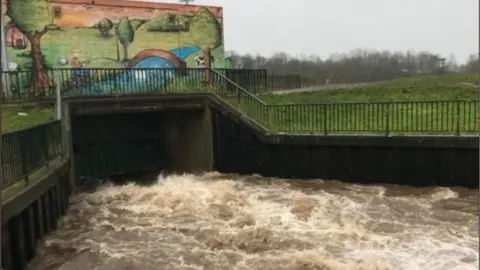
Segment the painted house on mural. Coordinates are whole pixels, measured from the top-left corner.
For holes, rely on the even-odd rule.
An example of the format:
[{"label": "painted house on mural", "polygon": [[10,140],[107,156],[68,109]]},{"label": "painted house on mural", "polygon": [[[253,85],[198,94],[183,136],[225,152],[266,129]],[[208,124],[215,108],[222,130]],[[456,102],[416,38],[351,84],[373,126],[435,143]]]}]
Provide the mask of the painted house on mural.
[{"label": "painted house on mural", "polygon": [[[210,66],[220,68],[225,66],[223,39],[223,9],[219,7],[114,0],[54,0],[48,1],[26,0],[5,0],[1,3],[6,6],[6,19],[9,23],[7,40],[9,61],[17,63],[23,68],[29,68],[41,74],[46,67],[79,68],[83,67],[100,68],[134,67],[143,68],[206,67]],[[48,85],[47,78],[40,74],[31,83]],[[40,27],[35,29],[30,27]]]},{"label": "painted house on mural", "polygon": [[28,39],[23,35],[19,29],[15,27],[12,23],[9,23],[5,26],[6,30],[6,34],[7,46],[12,48],[15,49],[26,49],[28,45]]}]

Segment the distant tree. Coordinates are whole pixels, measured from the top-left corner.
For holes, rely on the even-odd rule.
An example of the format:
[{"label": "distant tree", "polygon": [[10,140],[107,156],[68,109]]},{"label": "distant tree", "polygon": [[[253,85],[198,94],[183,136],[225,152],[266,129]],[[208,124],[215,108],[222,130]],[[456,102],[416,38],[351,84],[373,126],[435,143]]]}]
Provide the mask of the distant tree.
[{"label": "distant tree", "polygon": [[117,25],[116,29],[116,33],[118,37],[118,40],[123,47],[124,53],[124,61],[128,61],[128,46],[133,42],[134,38],[134,30],[130,21],[127,17],[122,17]]},{"label": "distant tree", "polygon": [[[373,50],[358,49],[345,53],[339,53],[333,54],[324,59],[314,55],[299,57],[294,57],[283,52],[276,53],[269,57],[245,54],[243,55],[233,52],[227,52],[234,68],[252,69],[255,68],[267,70],[269,74],[283,75],[286,74],[299,74],[302,78],[302,84],[307,85],[313,85],[324,84],[328,78],[333,83],[346,83],[369,82],[387,80],[419,74],[433,74],[439,70],[435,68],[438,64],[439,59],[446,58],[431,52],[415,52],[411,51],[399,52],[379,51]],[[478,55],[472,55],[467,62],[457,69],[467,72],[477,72],[478,68]],[[453,57],[450,57],[450,62],[453,62]]]},{"label": "distant tree", "polygon": [[[479,58],[478,54],[474,54],[470,55],[466,63],[462,68],[463,71],[471,73],[478,73],[479,71]],[[477,83],[478,85],[478,81],[477,79]]]},{"label": "distant tree", "polygon": [[97,25],[96,25],[102,37],[108,37],[109,35],[109,31],[113,28],[114,24],[113,23],[110,19],[106,18],[103,18],[103,19],[99,21]]},{"label": "distant tree", "polygon": [[447,61],[447,66],[450,71],[456,71],[460,68],[459,67],[456,57],[454,53],[450,53],[450,54]]},{"label": "distant tree", "polygon": [[[31,45],[32,67],[31,66],[32,75],[30,79],[30,86],[37,91],[46,88],[52,87],[54,85],[47,75],[45,69],[45,60],[41,50],[41,38],[48,30],[47,26],[50,22],[49,13],[45,11],[51,9],[49,1],[41,0],[9,0],[7,3],[7,15],[11,18],[11,22],[27,37]],[[40,95],[44,93],[36,93]]]},{"label": "distant tree", "polygon": [[221,45],[222,43],[222,30],[220,25],[218,21],[209,9],[201,7],[196,13],[193,17],[190,22],[190,28],[189,30],[193,40],[201,49],[204,55],[204,67],[209,69],[212,65],[211,60],[211,50]]}]

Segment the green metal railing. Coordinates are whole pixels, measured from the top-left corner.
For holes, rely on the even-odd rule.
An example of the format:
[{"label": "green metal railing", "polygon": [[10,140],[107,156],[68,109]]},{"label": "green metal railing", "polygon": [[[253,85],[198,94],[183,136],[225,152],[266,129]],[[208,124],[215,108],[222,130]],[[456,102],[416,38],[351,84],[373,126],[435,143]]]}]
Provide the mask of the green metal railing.
[{"label": "green metal railing", "polygon": [[[257,88],[248,83],[250,79],[254,81],[263,81],[264,73],[254,70],[222,70],[189,68],[177,69],[57,69],[47,71],[54,87],[60,86],[62,95],[68,97],[97,95],[118,96],[129,96],[139,94],[173,94],[207,92],[213,93],[235,107],[246,116],[273,132],[320,134],[360,134],[364,133],[383,134],[419,134],[458,135],[478,133],[478,100],[422,101],[400,102],[331,103],[317,104],[281,104],[275,105],[267,104],[255,95]],[[9,72],[10,80],[18,86],[9,96],[10,100],[35,100],[41,91],[29,85],[30,70],[26,72]],[[53,98],[55,91],[51,89],[46,89],[42,98]]]},{"label": "green metal railing", "polygon": [[22,130],[3,134],[2,139],[2,157],[3,173],[1,183],[3,189],[19,181],[24,180],[28,184],[29,178],[33,173],[43,167],[48,167],[54,159],[60,156],[64,153],[63,148],[61,130],[61,124],[58,120],[53,122],[36,126]]},{"label": "green metal railing", "polygon": [[465,135],[478,134],[479,128],[479,100],[421,101],[344,103],[302,104],[284,104],[274,105],[266,103],[222,74],[214,72],[213,89],[215,94],[236,107],[243,113],[273,132],[312,134],[376,134],[395,135],[418,134],[443,135]]},{"label": "green metal railing", "polygon": [[271,109],[272,122],[278,131],[292,133],[320,133],[325,135],[343,133],[359,134],[363,133],[393,135],[418,134],[443,135],[454,135],[477,134],[479,129],[479,100],[452,100],[450,101],[427,101],[393,102],[345,103],[337,103],[290,105],[269,105]]}]

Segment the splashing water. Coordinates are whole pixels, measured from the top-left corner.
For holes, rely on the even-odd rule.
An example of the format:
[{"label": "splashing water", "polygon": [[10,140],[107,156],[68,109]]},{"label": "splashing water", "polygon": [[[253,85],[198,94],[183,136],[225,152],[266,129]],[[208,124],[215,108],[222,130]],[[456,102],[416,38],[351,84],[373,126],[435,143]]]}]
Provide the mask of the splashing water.
[{"label": "splashing water", "polygon": [[253,269],[318,270],[334,269],[345,270],[416,269],[461,270],[478,269],[478,240],[475,190],[453,190],[445,188],[421,189],[387,186],[365,186],[342,183],[337,181],[291,181],[250,176],[246,177],[210,173],[201,175],[184,175],[160,176],[153,186],[142,186],[131,184],[120,186],[106,184],[94,192],[81,194],[73,198],[71,207],[59,225],[59,229],[45,238],[38,248],[38,254],[28,269],[192,269],[215,270],[222,269],[249,270]]}]

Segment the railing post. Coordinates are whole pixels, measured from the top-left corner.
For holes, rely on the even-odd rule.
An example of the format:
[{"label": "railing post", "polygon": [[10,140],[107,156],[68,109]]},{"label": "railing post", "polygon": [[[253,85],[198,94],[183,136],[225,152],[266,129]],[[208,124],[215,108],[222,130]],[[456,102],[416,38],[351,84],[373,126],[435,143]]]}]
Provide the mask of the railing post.
[{"label": "railing post", "polygon": [[388,101],[386,104],[386,124],[385,135],[388,136],[390,135],[390,113],[391,101]]},{"label": "railing post", "polygon": [[21,131],[19,133],[19,145],[20,165],[23,177],[24,175],[25,186],[28,186],[29,182],[28,163],[28,158],[24,149],[27,148],[25,136],[25,132]]},{"label": "railing post", "polygon": [[161,71],[161,75],[160,82],[164,89],[164,93],[166,94],[168,93],[168,89],[169,83],[167,83],[167,73],[165,68],[162,68]]},{"label": "railing post", "polygon": [[60,79],[61,81],[60,74],[57,72],[55,72],[55,79],[57,83],[56,84],[56,120],[61,120],[62,113],[62,109],[61,102],[62,104],[61,92],[61,88]]},{"label": "railing post", "polygon": [[272,106],[271,106],[267,104],[266,105],[262,105],[265,109],[265,122],[267,126],[267,128],[271,130],[274,127],[273,123],[271,109],[272,111]]},{"label": "railing post", "polygon": [[38,129],[39,134],[35,134],[35,136],[42,138],[41,142],[40,155],[41,157],[46,159],[45,163],[45,167],[49,169],[50,163],[49,149],[50,143],[47,130],[51,128],[53,124],[49,124],[45,125],[40,126]]},{"label": "railing post", "polygon": [[328,134],[328,112],[327,108],[328,104],[323,104],[322,108],[323,114],[323,122],[324,136],[327,136]]},{"label": "railing post", "polygon": [[456,136],[460,136],[460,102],[457,98],[456,103],[456,115],[455,119],[456,129]]}]

